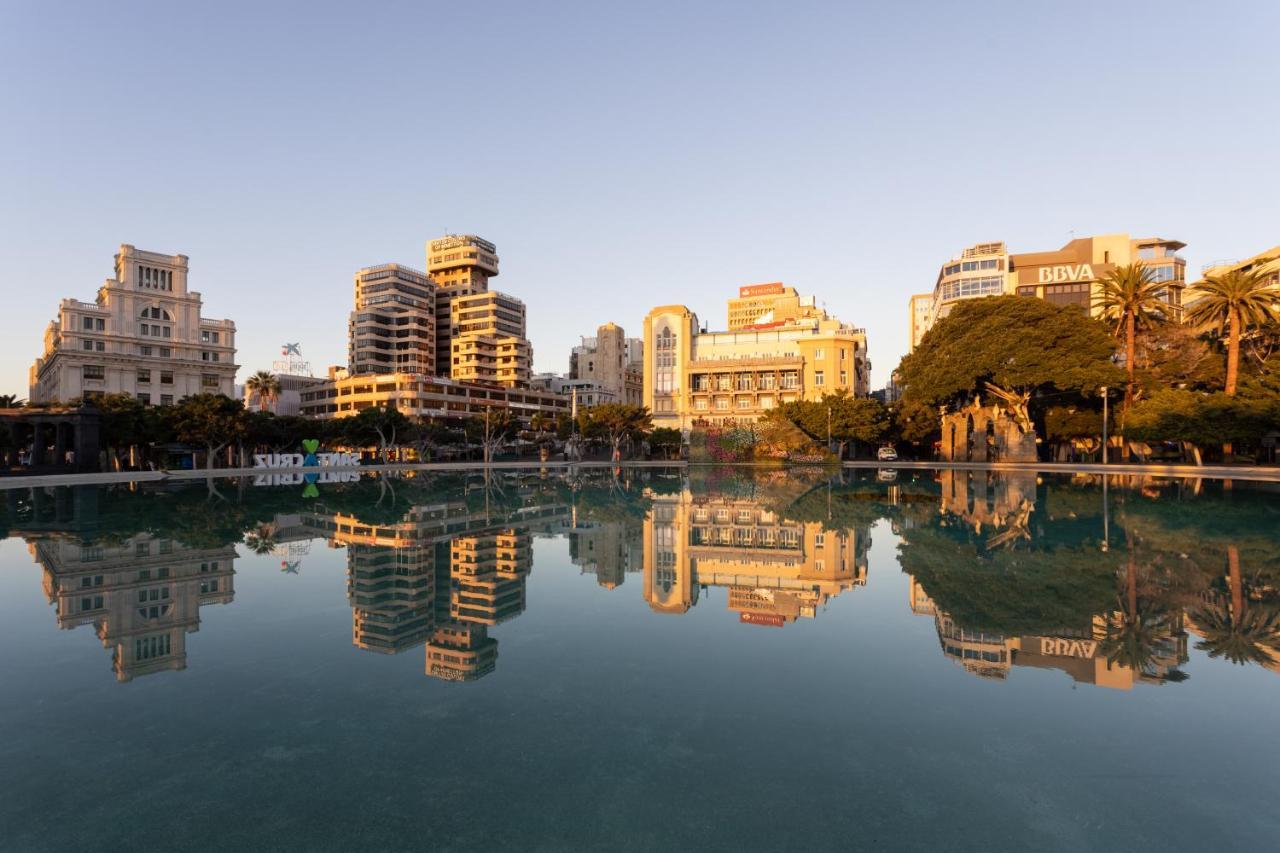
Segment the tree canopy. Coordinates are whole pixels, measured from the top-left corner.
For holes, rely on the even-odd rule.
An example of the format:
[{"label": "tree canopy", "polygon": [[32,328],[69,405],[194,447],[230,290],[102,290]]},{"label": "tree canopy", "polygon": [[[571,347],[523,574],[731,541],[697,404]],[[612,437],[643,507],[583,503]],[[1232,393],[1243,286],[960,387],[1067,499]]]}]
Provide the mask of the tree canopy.
[{"label": "tree canopy", "polygon": [[919,346],[904,358],[899,369],[907,399],[934,405],[954,404],[981,392],[987,381],[1004,389],[1035,393],[1061,391],[1091,394],[1104,385],[1120,385],[1124,375],[1113,362],[1115,344],[1104,322],[1084,316],[1078,307],[1054,305],[1043,300],[1011,295],[962,301],[927,333]]}]

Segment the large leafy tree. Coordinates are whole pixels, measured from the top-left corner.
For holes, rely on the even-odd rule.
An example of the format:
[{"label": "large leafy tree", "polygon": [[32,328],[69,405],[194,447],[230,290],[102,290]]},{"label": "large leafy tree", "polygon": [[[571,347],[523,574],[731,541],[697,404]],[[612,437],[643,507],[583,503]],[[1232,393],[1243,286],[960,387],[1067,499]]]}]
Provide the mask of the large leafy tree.
[{"label": "large leafy tree", "polygon": [[495,455],[500,452],[507,442],[518,434],[520,425],[518,420],[509,409],[490,407],[481,415],[474,416],[465,421],[463,427],[468,441],[480,444],[483,452],[483,460],[486,464],[492,461]]},{"label": "large leafy tree", "polygon": [[605,403],[586,410],[583,431],[587,437],[604,439],[611,447],[612,458],[616,460],[621,458],[621,449],[624,442],[639,440],[652,429],[651,417],[647,407],[616,403]]},{"label": "large leafy tree", "polygon": [[393,403],[383,406],[372,406],[360,411],[354,416],[345,420],[343,426],[346,438],[352,445],[362,447],[374,446],[378,447],[379,459],[384,463],[388,462],[390,449],[398,446],[400,438],[408,432],[410,421]]},{"label": "large leafy tree", "polygon": [[201,394],[187,398],[165,412],[178,440],[190,444],[201,446],[206,449],[206,468],[213,468],[215,455],[226,446],[243,440],[245,433],[245,414],[242,404],[223,395]]},{"label": "large leafy tree", "polygon": [[1113,363],[1114,343],[1105,323],[1082,315],[1078,307],[1056,306],[1040,299],[1012,296],[999,296],[961,302],[928,332],[918,347],[903,359],[899,371],[905,387],[905,399],[936,406],[959,403],[982,392],[988,382],[1007,390],[1035,394],[1070,392],[1087,396],[1101,386],[1117,384],[1123,375]]},{"label": "large leafy tree", "polygon": [[1227,337],[1227,360],[1225,390],[1227,395],[1235,395],[1237,388],[1241,338],[1249,328],[1263,326],[1276,320],[1280,293],[1271,288],[1265,276],[1258,270],[1245,271],[1232,270],[1220,275],[1209,276],[1194,285],[1199,295],[1186,311],[1187,321],[1195,326],[1208,328]]},{"label": "large leafy tree", "polygon": [[1114,324],[1114,335],[1125,342],[1127,381],[1123,407],[1127,410],[1133,401],[1135,390],[1139,330],[1147,328],[1164,319],[1167,307],[1165,300],[1166,286],[1156,282],[1154,271],[1143,263],[1138,262],[1116,267],[1104,276],[1095,305],[1101,308],[1103,318]]},{"label": "large leafy tree", "polygon": [[851,443],[873,443],[881,440],[888,430],[889,418],[886,408],[877,399],[852,397],[843,389],[815,401],[797,401],[782,404],[779,409],[786,417],[812,439],[826,441],[828,437],[839,445],[839,457],[843,459],[845,446]]}]

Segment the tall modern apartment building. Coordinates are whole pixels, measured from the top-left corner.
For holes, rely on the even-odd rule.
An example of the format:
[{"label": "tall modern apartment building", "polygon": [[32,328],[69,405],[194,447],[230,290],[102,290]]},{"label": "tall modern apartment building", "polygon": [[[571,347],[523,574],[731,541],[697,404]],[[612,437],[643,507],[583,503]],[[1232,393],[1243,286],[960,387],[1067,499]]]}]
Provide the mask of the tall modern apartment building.
[{"label": "tall modern apartment building", "polygon": [[450,376],[457,381],[490,383],[510,387],[524,387],[528,385],[531,371],[532,349],[526,337],[526,309],[521,300],[496,291],[489,291],[454,296],[450,305],[451,360]]},{"label": "tall modern apartment building", "polygon": [[488,292],[490,278],[498,276],[499,258],[494,244],[475,235],[447,235],[428,242],[426,257],[428,274],[436,287],[435,306],[436,328],[436,343],[435,374],[444,377],[450,376],[453,362],[451,304],[455,297]]},{"label": "tall modern apartment building", "polygon": [[1094,316],[1101,311],[1098,301],[1105,276],[1118,266],[1139,262],[1151,269],[1155,281],[1162,284],[1162,297],[1172,320],[1181,320],[1185,279],[1185,261],[1178,253],[1186,244],[1157,237],[1132,238],[1126,233],[1075,238],[1058,250],[1011,254],[1003,242],[980,243],[965,249],[960,255],[941,265],[932,294],[917,294],[910,298],[911,338],[913,348],[931,327],[949,314],[956,303],[970,299],[1002,294],[1041,298],[1059,305],[1075,305]]},{"label": "tall modern apartment building", "polygon": [[412,268],[393,263],[360,269],[355,276],[355,307],[349,318],[349,369],[352,374],[436,373],[436,288],[428,275]]},{"label": "tall modern apartment building", "polygon": [[92,303],[63,298],[56,319],[46,328],[43,352],[29,372],[29,398],[34,404],[96,398],[106,394],[128,394],[147,404],[170,404],[189,396],[207,392],[233,396],[236,370],[235,324],[231,320],[203,318],[201,294],[188,289],[188,256],[141,251],[125,243],[114,259],[114,276],[105,280]]}]

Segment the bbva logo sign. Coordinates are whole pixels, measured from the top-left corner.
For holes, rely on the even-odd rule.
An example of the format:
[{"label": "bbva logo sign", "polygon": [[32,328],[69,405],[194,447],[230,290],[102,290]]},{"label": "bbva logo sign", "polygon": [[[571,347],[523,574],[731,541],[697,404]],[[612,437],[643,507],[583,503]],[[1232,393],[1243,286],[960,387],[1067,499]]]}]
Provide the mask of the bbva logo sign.
[{"label": "bbva logo sign", "polygon": [[1090,281],[1095,278],[1091,264],[1079,264],[1075,265],[1060,265],[1038,268],[1039,283],[1054,283]]}]

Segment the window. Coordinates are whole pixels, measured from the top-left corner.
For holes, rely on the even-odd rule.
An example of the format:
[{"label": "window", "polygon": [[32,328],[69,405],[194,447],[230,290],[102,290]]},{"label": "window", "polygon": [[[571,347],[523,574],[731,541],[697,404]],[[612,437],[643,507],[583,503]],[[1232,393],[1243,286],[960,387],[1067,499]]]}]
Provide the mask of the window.
[{"label": "window", "polygon": [[708,402],[706,398],[700,398],[695,401],[695,408],[698,410],[707,410],[709,407]]},{"label": "window", "polygon": [[824,386],[825,382],[825,378],[824,371],[815,371],[814,376],[814,381],[815,387],[820,387]]},{"label": "window", "polygon": [[1090,285],[1086,283],[1077,283],[1075,284],[1049,285],[1045,286],[1045,299],[1053,304],[1064,305],[1072,305],[1087,307],[1090,301]]},{"label": "window", "polygon": [[151,356],[153,353],[153,348],[149,345],[141,345],[139,348],[140,355],[147,357]]},{"label": "window", "polygon": [[220,362],[220,354],[216,352],[202,351],[201,356],[202,361],[211,362]]},{"label": "window", "polygon": [[729,410],[729,402],[728,398],[720,397],[716,399],[716,410]]},{"label": "window", "polygon": [[86,379],[101,380],[105,378],[105,370],[103,365],[85,365],[82,369],[82,377]]},{"label": "window", "polygon": [[1156,256],[1156,247],[1152,246],[1140,246],[1138,252],[1139,259],[1154,259]]},{"label": "window", "polygon": [[216,388],[219,384],[219,380],[217,375],[209,374],[202,374],[201,381],[202,386],[207,388],[211,387]]},{"label": "window", "polygon": [[168,406],[173,404],[174,400],[173,395],[169,394],[162,394],[160,397],[160,404],[164,406]]},{"label": "window", "polygon": [[140,383],[150,383],[151,379],[151,371],[147,369],[138,369],[136,376],[136,381]]},{"label": "window", "polygon": [[173,371],[160,371],[160,384],[173,384]]},{"label": "window", "polygon": [[170,358],[172,352],[169,347],[160,347],[158,353],[160,358]]},{"label": "window", "polygon": [[759,398],[759,406],[763,409],[772,409],[774,406],[774,397],[771,395],[761,395]]},{"label": "window", "polygon": [[144,405],[150,405],[150,393],[139,393],[136,395],[139,402]]},{"label": "window", "polygon": [[211,343],[215,344],[219,343],[219,333],[208,330],[201,330],[201,341],[205,343]]},{"label": "window", "polygon": [[94,341],[86,339],[81,343],[83,344],[82,348],[87,351],[92,351],[94,348]]},{"label": "window", "polygon": [[746,409],[751,407],[752,403],[751,398],[743,396],[736,399],[736,404],[739,409]]},{"label": "window", "polygon": [[817,348],[814,352],[814,360],[822,360],[825,356],[825,350],[822,348]]},{"label": "window", "polygon": [[91,331],[93,328],[93,318],[88,316],[84,316],[82,320],[82,328],[87,331]]},{"label": "window", "polygon": [[848,376],[847,371],[841,370],[839,374],[839,381],[841,386],[847,386],[848,382]]},{"label": "window", "polygon": [[94,318],[94,331],[105,331],[105,320],[101,318]]}]

